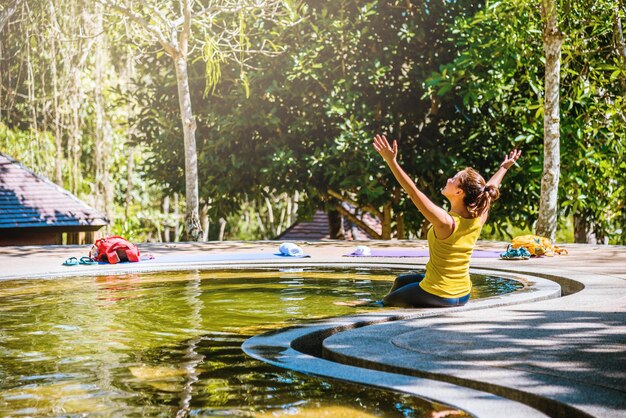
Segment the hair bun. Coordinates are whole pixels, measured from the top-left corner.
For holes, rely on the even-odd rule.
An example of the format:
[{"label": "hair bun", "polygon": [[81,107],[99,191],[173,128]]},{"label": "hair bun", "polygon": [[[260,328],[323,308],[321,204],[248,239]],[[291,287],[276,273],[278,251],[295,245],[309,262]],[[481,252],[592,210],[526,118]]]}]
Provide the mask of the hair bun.
[{"label": "hair bun", "polygon": [[499,198],[499,192],[498,188],[492,185],[487,185],[484,179],[477,171],[468,166],[461,174],[459,187],[466,193],[463,198],[463,202],[472,217],[477,217],[489,210],[491,203]]},{"label": "hair bun", "polygon": [[493,185],[486,185],[484,189],[484,192],[488,193],[489,197],[494,201],[498,199],[500,195],[499,188]]}]

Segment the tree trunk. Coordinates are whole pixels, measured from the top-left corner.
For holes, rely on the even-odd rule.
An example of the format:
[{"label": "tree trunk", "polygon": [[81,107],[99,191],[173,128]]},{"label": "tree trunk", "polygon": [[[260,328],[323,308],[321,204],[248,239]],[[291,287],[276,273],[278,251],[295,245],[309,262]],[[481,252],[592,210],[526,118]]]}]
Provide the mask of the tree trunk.
[{"label": "tree trunk", "polygon": [[293,201],[291,196],[290,195],[286,195],[287,204],[286,215],[285,229],[290,227],[292,224],[292,207]]},{"label": "tree trunk", "polygon": [[196,141],[195,137],[196,123],[192,112],[190,91],[188,80],[187,61],[186,54],[182,54],[174,57],[177,79],[179,102],[183,129],[185,153],[185,173],[186,195],[185,234],[185,240],[189,240],[198,241],[202,236],[202,231],[199,216],[198,177],[197,160]]},{"label": "tree trunk", "polygon": [[431,224],[425,219],[424,219],[421,224],[420,236],[418,237],[421,239],[427,239],[429,229],[430,229]]},{"label": "tree trunk", "polygon": [[291,226],[291,224],[297,220],[298,216],[298,210],[299,204],[298,206],[299,198],[299,193],[297,190],[294,194],[293,199],[292,209],[291,216],[292,222],[288,225]]},{"label": "tree trunk", "polygon": [[335,239],[344,240],[346,239],[345,232],[343,224],[343,220],[340,212],[336,210],[329,210],[327,215],[330,234],[330,239]]},{"label": "tree trunk", "polygon": [[281,209],[278,226],[277,225],[276,232],[276,236],[280,235],[285,228],[284,225],[287,208],[284,205]]},{"label": "tree trunk", "polygon": [[0,12],[0,31],[1,33],[5,26],[9,21],[12,16],[15,12],[22,1],[23,0],[14,0],[8,4],[2,12]]},{"label": "tree trunk", "polygon": [[[127,165],[127,186],[125,194],[125,204],[124,209],[125,217],[128,218],[129,214],[129,210],[132,203],[132,192],[134,184],[133,185],[134,163],[134,154],[135,146],[129,146]],[[168,201],[168,208],[169,206],[169,197],[167,197]]]},{"label": "tree trunk", "polygon": [[220,241],[224,241],[226,225],[227,225],[227,221],[223,218],[220,218],[219,221],[220,226],[218,240]]},{"label": "tree trunk", "polygon": [[593,223],[588,221],[583,215],[579,214],[574,214],[574,238],[576,243],[582,243],[595,244],[597,243],[597,239],[593,230]]},{"label": "tree trunk", "polygon": [[[614,11],[614,33],[615,47],[618,55],[621,59],[622,63],[622,70],[626,64],[626,43],[624,39],[622,24],[620,16],[620,7],[616,4]],[[621,77],[620,80],[622,84],[622,89],[625,95],[626,93],[626,77]]]},{"label": "tree trunk", "polygon": [[[78,24],[72,28],[72,36],[76,36],[79,38],[72,48],[63,47],[64,66],[66,71],[66,79],[69,83],[69,98],[68,102],[70,107],[68,114],[68,121],[66,125],[69,127],[68,138],[68,159],[70,170],[70,181],[73,193],[77,195],[82,182],[81,161],[81,156],[82,152],[81,145],[82,138],[80,110],[81,109],[82,89],[81,81],[82,73],[85,63],[81,58],[88,55],[88,50],[82,39],[78,35],[82,30],[82,25]],[[71,2],[69,6],[69,15],[64,19],[69,19],[69,22],[81,22],[83,18],[78,4]]]},{"label": "tree trunk", "polygon": [[200,212],[200,217],[202,230],[201,241],[205,242],[208,241],[209,227],[209,208],[208,204],[204,204]]},{"label": "tree trunk", "polygon": [[270,238],[267,233],[267,231],[265,227],[262,219],[258,210],[256,210],[255,213],[259,228],[261,232],[263,239],[266,240],[270,239]]},{"label": "tree trunk", "polygon": [[58,23],[56,17],[56,13],[53,2],[49,1],[49,9],[54,28],[55,35],[50,39],[51,57],[51,72],[53,92],[54,122],[54,132],[56,153],[55,157],[55,183],[63,188],[63,177],[62,173],[63,159],[63,151],[61,130],[60,123],[59,94],[58,90],[59,86],[59,81],[57,63],[57,43],[56,36],[60,31],[58,28]]},{"label": "tree trunk", "polygon": [[165,242],[169,242],[171,241],[170,232],[170,221],[169,212],[170,200],[169,196],[165,196],[163,200],[163,205],[162,203],[164,218],[164,223],[163,236],[162,240]]},{"label": "tree trunk", "polygon": [[106,59],[105,55],[106,41],[102,35],[103,27],[102,16],[103,10],[100,4],[96,2],[95,9],[95,15],[91,16],[93,35],[101,39],[95,44],[94,57],[94,80],[95,82],[94,93],[95,130],[94,135],[95,144],[94,155],[94,164],[96,171],[95,181],[96,183],[96,207],[103,212],[109,221],[112,221],[113,214],[112,207],[113,202],[109,177],[109,157],[111,149],[110,139],[111,133],[110,125],[107,120],[105,100],[102,88],[106,83]]},{"label": "tree trunk", "polygon": [[[115,205],[114,200],[114,186],[111,180],[111,170],[112,168],[109,155],[105,160],[106,161],[103,172],[104,176],[102,181],[104,194],[105,210],[104,210],[106,218],[113,224],[115,213],[114,209]],[[112,149],[113,145],[113,129],[110,118],[105,118],[104,131],[105,146],[107,149]],[[130,190],[132,187],[132,180],[128,186]],[[106,228],[110,228],[110,226]]]},{"label": "tree trunk", "polygon": [[367,224],[341,205],[342,204],[336,204],[335,209],[346,219],[347,219],[359,228],[366,232],[367,235],[374,239],[382,239],[382,235],[380,233],[373,229]]},{"label": "tree trunk", "polygon": [[580,214],[574,214],[574,237],[576,243],[582,243],[593,244],[608,245],[608,238],[603,230],[602,230],[592,221]]},{"label": "tree trunk", "polygon": [[270,234],[271,232],[272,237],[276,237],[278,235],[276,229],[274,216],[273,209],[271,202],[268,197],[264,197],[266,198],[264,199],[268,213],[268,227]]},{"label": "tree trunk", "polygon": [[26,50],[27,62],[28,98],[31,116],[31,125],[29,130],[30,138],[29,144],[31,151],[29,156],[31,160],[31,165],[35,167],[42,167],[39,163],[39,154],[38,150],[41,148],[40,144],[37,109],[37,100],[35,96],[35,91],[36,89],[33,65],[31,54],[30,31],[27,32],[28,40],[28,46]]},{"label": "tree trunk", "polygon": [[[128,146],[127,175],[127,187],[125,195],[125,216],[128,217],[130,207],[132,203],[132,193],[134,185],[133,181],[134,167],[135,146],[131,145],[133,133],[131,129],[127,129],[125,146]],[[126,55],[126,64],[120,78],[125,92],[128,93],[134,71],[134,68],[132,56],[132,48],[127,48]],[[165,199],[164,202],[164,209],[167,232],[163,234],[167,237],[166,242],[169,242],[170,231],[169,228],[169,196],[166,196],[167,206],[165,206]],[[128,122],[132,119],[133,113],[133,107],[129,102],[126,107],[126,121]]]},{"label": "tree trunk", "polygon": [[398,213],[396,217],[396,235],[397,239],[402,240],[404,240],[406,235],[405,236],[404,215],[403,213]]},{"label": "tree trunk", "polygon": [[71,189],[73,194],[77,195],[81,180],[80,165],[81,152],[80,143],[80,118],[79,114],[80,100],[80,78],[78,69],[72,69],[72,84],[70,102],[71,109],[70,122],[70,130],[69,134],[70,138],[71,166]]},{"label": "tree trunk", "polygon": [[381,238],[384,240],[391,240],[391,231],[392,233],[391,222],[392,218],[391,213],[391,203],[386,203],[383,207],[383,216],[381,220],[382,228]]},{"label": "tree trunk", "polygon": [[200,219],[202,227],[202,241],[206,243],[209,239],[209,232],[211,225],[211,219],[209,216],[209,205],[208,203],[202,207],[202,209],[201,213],[202,217]]},{"label": "tree trunk", "polygon": [[174,229],[175,235],[173,241],[178,241],[180,237],[180,226],[179,201],[180,201],[178,193],[174,193]]},{"label": "tree trunk", "polygon": [[[104,213],[108,216],[105,186],[105,171],[108,171],[108,154],[105,143],[106,139],[104,133],[104,122],[106,118],[104,106],[104,97],[102,91],[102,86],[104,83],[104,60],[102,48],[96,48],[94,52],[94,66],[93,70],[94,82],[94,102],[93,102],[95,121],[94,127],[95,131],[93,134],[94,142],[93,164],[96,170],[95,175],[95,196],[96,208]],[[96,13],[91,17],[93,33],[100,38],[100,42],[104,42],[102,35],[102,14],[98,13],[101,5],[96,4]]]},{"label": "tree trunk", "polygon": [[561,48],[563,37],[557,26],[557,13],[556,0],[542,0],[541,7],[541,13],[544,21],[543,40],[546,66],[545,75],[544,131],[544,156],[543,173],[541,183],[541,195],[539,213],[535,234],[555,240],[558,216],[558,209],[557,204],[560,169],[560,127],[559,104],[560,64]]}]

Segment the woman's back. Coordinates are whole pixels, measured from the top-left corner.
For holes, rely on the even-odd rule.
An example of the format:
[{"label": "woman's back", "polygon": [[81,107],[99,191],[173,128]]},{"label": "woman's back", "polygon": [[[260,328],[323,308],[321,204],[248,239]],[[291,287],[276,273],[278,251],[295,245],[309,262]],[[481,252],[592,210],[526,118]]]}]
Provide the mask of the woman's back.
[{"label": "woman's back", "polygon": [[472,218],[464,218],[453,212],[449,212],[455,222],[454,232],[447,239],[437,239],[432,228],[428,231],[428,242],[430,257],[426,267],[426,276],[419,286],[424,290],[439,297],[448,298],[457,298],[468,294],[471,289],[471,283],[469,275],[469,265],[471,255],[482,228],[482,223],[480,217]]}]

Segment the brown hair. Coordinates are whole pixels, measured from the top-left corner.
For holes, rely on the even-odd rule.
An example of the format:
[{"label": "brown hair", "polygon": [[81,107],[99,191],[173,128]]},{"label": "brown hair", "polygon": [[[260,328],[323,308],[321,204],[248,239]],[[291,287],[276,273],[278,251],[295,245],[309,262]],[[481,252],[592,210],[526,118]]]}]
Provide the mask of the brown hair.
[{"label": "brown hair", "polygon": [[465,192],[464,203],[468,211],[473,218],[480,216],[490,209],[491,204],[499,198],[500,194],[498,187],[491,185],[487,185],[484,179],[477,171],[470,167],[466,167],[461,173],[460,178],[460,188]]}]

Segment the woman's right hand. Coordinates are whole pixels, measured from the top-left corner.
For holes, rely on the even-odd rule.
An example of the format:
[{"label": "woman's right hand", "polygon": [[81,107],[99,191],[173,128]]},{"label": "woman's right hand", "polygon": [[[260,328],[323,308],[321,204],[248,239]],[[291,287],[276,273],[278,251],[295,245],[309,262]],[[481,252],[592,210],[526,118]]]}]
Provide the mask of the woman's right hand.
[{"label": "woman's right hand", "polygon": [[397,156],[398,151],[397,142],[396,140],[393,141],[393,145],[391,146],[388,141],[385,135],[380,135],[376,134],[373,145],[375,150],[380,154],[387,163],[389,163],[395,160]]}]

